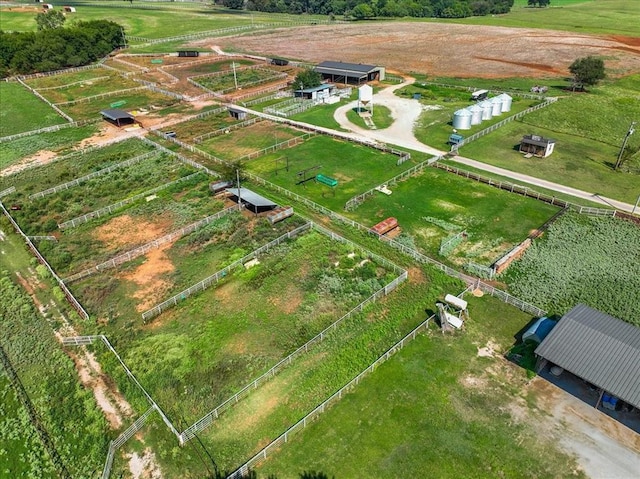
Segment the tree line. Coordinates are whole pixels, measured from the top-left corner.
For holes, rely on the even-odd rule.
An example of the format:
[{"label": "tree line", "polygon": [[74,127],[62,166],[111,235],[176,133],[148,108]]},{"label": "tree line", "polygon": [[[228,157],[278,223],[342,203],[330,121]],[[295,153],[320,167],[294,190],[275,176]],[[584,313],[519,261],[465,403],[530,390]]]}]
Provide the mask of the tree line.
[{"label": "tree line", "polygon": [[355,19],[361,19],[379,17],[419,17],[458,18],[496,14],[508,13],[513,5],[514,0],[219,0],[224,6],[234,9],[243,9],[275,13],[304,14],[339,15]]},{"label": "tree line", "polygon": [[0,29],[0,77],[4,78],[12,75],[51,71],[90,64],[98,59],[103,57],[122,44],[123,34],[121,26],[113,22],[102,20],[79,22],[64,28],[60,25],[42,27],[38,22],[39,32],[5,32]]}]

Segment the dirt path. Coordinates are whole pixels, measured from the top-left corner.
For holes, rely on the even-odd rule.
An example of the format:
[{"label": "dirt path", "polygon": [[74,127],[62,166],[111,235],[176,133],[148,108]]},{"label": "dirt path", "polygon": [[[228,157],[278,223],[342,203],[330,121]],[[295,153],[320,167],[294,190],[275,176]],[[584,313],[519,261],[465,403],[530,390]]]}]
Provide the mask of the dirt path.
[{"label": "dirt path", "polygon": [[605,478],[626,479],[637,479],[640,475],[640,435],[542,378],[536,376],[527,387],[536,393],[538,407],[551,416],[539,415],[531,420],[539,423],[542,434],[552,434],[558,441],[559,446],[576,457],[578,463],[588,476],[595,479]]}]

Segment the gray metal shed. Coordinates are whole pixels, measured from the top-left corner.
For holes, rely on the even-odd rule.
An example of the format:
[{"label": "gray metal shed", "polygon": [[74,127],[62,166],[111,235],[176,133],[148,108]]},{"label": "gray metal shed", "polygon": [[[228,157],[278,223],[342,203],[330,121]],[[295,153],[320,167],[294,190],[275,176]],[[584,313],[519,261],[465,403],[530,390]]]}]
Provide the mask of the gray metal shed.
[{"label": "gray metal shed", "polygon": [[603,390],[612,394],[636,408],[640,408],[640,328],[580,303],[565,314],[536,349],[536,355],[566,370]]}]

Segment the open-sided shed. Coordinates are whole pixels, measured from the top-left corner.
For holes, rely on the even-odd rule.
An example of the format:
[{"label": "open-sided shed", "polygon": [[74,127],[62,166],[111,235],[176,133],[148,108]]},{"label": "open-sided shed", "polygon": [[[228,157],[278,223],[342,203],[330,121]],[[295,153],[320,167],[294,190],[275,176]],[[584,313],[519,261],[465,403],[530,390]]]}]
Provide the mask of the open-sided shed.
[{"label": "open-sided shed", "polygon": [[257,214],[263,212],[270,211],[276,208],[277,204],[267,199],[248,189],[240,187],[242,188],[228,188],[226,191],[231,195],[231,199],[237,203],[242,203],[249,210]]},{"label": "open-sided shed", "polygon": [[539,369],[549,362],[596,386],[603,392],[607,392],[633,406],[640,409],[640,328],[580,303],[565,314],[536,349],[535,353],[539,359]]},{"label": "open-sided shed", "polygon": [[548,156],[553,152],[555,144],[555,140],[550,139],[535,135],[524,135],[520,144],[519,151],[526,154],[526,155],[544,158]]},{"label": "open-sided shed", "polygon": [[370,65],[329,61],[325,61],[315,66],[315,71],[321,74],[324,79],[334,82],[349,84],[355,84],[359,85],[369,81],[380,80],[384,80],[385,76],[385,71],[384,67]]},{"label": "open-sided shed", "polygon": [[107,109],[100,112],[104,119],[120,127],[136,123],[135,117],[131,114],[123,110],[117,109]]}]

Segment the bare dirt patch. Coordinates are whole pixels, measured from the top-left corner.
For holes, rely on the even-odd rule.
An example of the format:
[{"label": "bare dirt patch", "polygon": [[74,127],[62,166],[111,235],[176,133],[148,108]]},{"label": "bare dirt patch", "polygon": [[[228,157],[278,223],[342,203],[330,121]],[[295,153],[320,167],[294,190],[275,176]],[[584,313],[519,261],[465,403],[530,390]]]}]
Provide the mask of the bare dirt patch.
[{"label": "bare dirt patch", "polygon": [[153,240],[168,232],[171,223],[168,219],[162,222],[150,222],[139,219],[135,219],[128,215],[116,217],[96,229],[93,234],[95,238],[114,249],[123,246],[134,244],[142,244]]},{"label": "bare dirt patch", "polygon": [[416,284],[422,284],[426,282],[426,278],[423,271],[420,268],[416,267],[412,267],[407,270],[408,272],[408,277],[410,282]]},{"label": "bare dirt patch", "polygon": [[[272,31],[245,37],[214,39],[225,49],[234,49],[269,56],[283,56],[317,62],[333,59],[349,62],[383,65],[387,68],[408,72],[412,71],[441,76],[480,77],[543,77],[567,75],[568,67],[576,58],[589,55],[606,56],[608,68],[623,75],[640,69],[640,42],[629,37],[591,35],[535,29],[429,23],[406,23],[394,22],[372,26],[363,24],[333,25]],[[202,40],[199,44],[211,45],[214,40]]]},{"label": "bare dirt patch", "polygon": [[9,176],[22,170],[44,165],[52,161],[57,155],[55,152],[48,150],[42,150],[35,154],[27,157],[0,171],[0,177]]},{"label": "bare dirt patch", "polygon": [[132,296],[140,302],[136,305],[137,312],[145,311],[157,303],[165,294],[172,284],[168,281],[161,278],[162,275],[174,271],[175,267],[165,252],[172,246],[172,243],[163,244],[160,248],[150,251],[146,256],[146,261],[133,271],[122,276],[125,279],[136,283],[139,287]]},{"label": "bare dirt patch", "polygon": [[150,448],[146,448],[141,456],[135,452],[129,456],[129,470],[133,478],[134,479],[162,479],[163,476],[154,454]]},{"label": "bare dirt patch", "polygon": [[281,292],[276,296],[272,296],[268,298],[268,302],[286,314],[291,314],[295,312],[303,301],[303,293],[293,285],[290,285],[286,290]]}]

